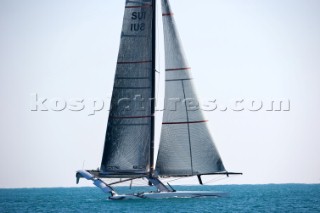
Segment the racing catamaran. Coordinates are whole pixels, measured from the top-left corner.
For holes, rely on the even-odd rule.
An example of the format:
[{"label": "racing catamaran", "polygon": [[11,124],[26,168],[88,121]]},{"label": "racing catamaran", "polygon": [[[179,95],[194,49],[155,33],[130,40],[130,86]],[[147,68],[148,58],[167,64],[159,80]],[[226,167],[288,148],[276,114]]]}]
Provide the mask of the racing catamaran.
[{"label": "racing catamaran", "polygon": [[[155,111],[156,49],[156,0],[126,0],[121,39],[113,90],[111,105],[106,134],[104,150],[100,170],[79,170],[76,174],[78,184],[80,177],[90,180],[113,200],[151,198],[164,198],[181,197],[185,198],[206,197],[221,197],[225,193],[208,191],[175,191],[172,187],[161,182],[160,178],[197,176],[200,184],[202,184],[201,176],[212,175],[223,175],[242,174],[228,172],[225,168],[207,127],[207,123],[201,111],[192,109],[191,102],[197,99],[191,74],[191,69],[186,60],[174,19],[168,0],[161,0],[165,45],[165,102],[159,150],[156,164],[154,160]],[[157,191],[119,195],[112,186],[126,181],[130,181],[140,178],[148,179],[149,185],[155,186]],[[121,181],[107,183],[102,179],[113,179],[119,177]],[[174,110],[171,109],[172,101],[174,99]]]}]

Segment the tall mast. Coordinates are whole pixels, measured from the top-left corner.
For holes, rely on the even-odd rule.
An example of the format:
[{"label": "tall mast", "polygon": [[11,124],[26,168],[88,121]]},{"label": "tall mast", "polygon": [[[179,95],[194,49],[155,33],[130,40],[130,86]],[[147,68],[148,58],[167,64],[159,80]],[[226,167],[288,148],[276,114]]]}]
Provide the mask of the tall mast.
[{"label": "tall mast", "polygon": [[154,145],[155,125],[155,90],[156,84],[155,86],[156,72],[156,0],[152,0],[153,11],[152,30],[152,78],[152,91],[151,110],[152,115],[151,118],[151,132],[150,151],[150,171],[149,176],[153,176],[154,166]]}]

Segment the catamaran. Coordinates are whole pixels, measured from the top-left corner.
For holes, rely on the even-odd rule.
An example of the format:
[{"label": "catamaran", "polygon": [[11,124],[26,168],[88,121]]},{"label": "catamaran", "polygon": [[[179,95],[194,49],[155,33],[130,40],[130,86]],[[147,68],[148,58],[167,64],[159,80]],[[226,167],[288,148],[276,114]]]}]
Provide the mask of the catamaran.
[{"label": "catamaran", "polygon": [[[76,172],[77,184],[81,178],[93,181],[93,184],[109,195],[107,199],[116,200],[154,198],[184,198],[217,197],[224,196],[223,192],[205,191],[175,191],[170,184],[166,185],[160,178],[177,177],[197,177],[200,184],[203,184],[201,176],[214,175],[225,175],[242,174],[228,172],[225,168],[219,153],[207,127],[207,121],[200,110],[191,110],[188,100],[197,100],[190,68],[185,57],[172,11],[168,0],[161,0],[164,32],[165,58],[165,100],[159,149],[156,163],[155,159],[155,113],[156,69],[156,0],[126,0],[120,45],[115,76],[109,116],[102,159],[100,169],[96,170],[80,170]],[[112,185],[134,180],[140,178],[148,180],[149,184],[156,187],[157,191],[128,194],[118,194]],[[119,181],[108,183],[104,179],[114,179],[119,177]],[[170,109],[172,103],[167,100],[175,100],[175,110]]]}]

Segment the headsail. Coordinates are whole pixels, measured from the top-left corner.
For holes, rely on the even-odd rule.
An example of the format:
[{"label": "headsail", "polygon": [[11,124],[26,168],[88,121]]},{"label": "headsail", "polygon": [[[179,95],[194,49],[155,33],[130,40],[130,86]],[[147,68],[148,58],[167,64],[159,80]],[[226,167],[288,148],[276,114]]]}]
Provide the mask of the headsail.
[{"label": "headsail", "polygon": [[178,33],[170,6],[168,0],[162,0],[163,21],[164,29],[166,64],[165,109],[163,117],[163,122],[156,170],[160,176],[188,176],[206,174],[225,171],[225,169],[219,154],[214,144],[206,125],[206,121],[203,116],[201,110],[194,110],[188,107],[188,101],[197,100],[192,81],[191,70],[185,58]]},{"label": "headsail", "polygon": [[111,107],[106,134],[104,151],[101,166],[100,173],[106,176],[118,176],[122,177],[129,176],[134,176],[147,174],[153,161],[150,160],[150,146],[153,139],[153,117],[154,111],[152,101],[150,101],[154,96],[154,21],[154,0],[127,0],[126,3],[122,30],[120,48],[118,58],[111,103]]}]

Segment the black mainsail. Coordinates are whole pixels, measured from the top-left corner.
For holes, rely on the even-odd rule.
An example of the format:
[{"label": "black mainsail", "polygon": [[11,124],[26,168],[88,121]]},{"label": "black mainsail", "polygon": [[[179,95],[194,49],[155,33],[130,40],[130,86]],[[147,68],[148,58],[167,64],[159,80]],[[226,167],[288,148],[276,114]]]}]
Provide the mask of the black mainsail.
[{"label": "black mainsail", "polygon": [[127,0],[126,3],[121,36],[120,48],[118,57],[109,117],[106,134],[103,156],[99,175],[117,177],[130,177],[139,175],[143,176],[152,172],[153,158],[154,121],[155,67],[155,0]]},{"label": "black mainsail", "polygon": [[210,174],[218,172],[225,172],[225,169],[217,149],[214,144],[209,131],[206,125],[207,121],[204,117],[201,111],[190,108],[190,102],[195,102],[197,98],[194,88],[191,73],[191,69],[186,61],[173,15],[168,0],[162,0],[162,5],[165,46],[166,79],[165,88],[165,106],[159,150],[156,169],[159,176],[188,176]]}]

